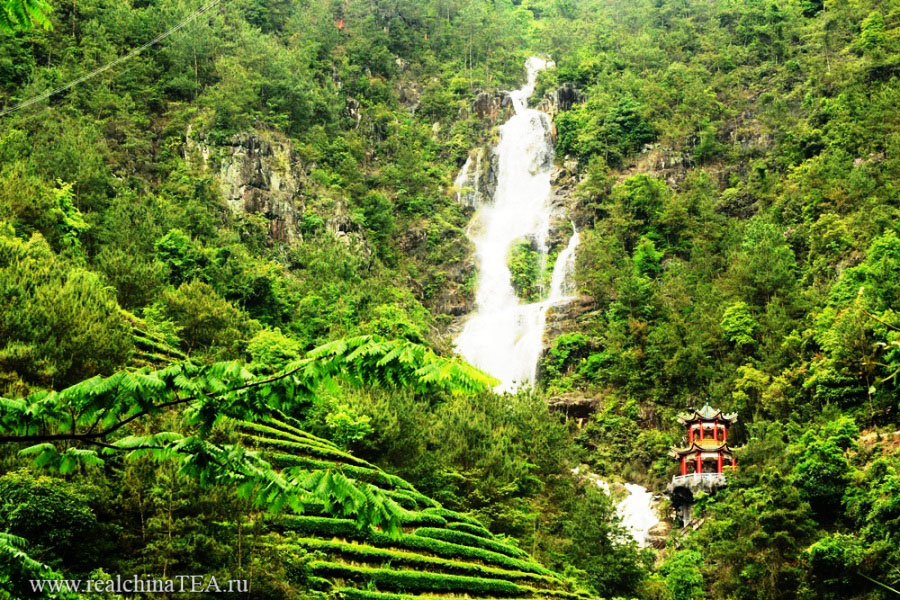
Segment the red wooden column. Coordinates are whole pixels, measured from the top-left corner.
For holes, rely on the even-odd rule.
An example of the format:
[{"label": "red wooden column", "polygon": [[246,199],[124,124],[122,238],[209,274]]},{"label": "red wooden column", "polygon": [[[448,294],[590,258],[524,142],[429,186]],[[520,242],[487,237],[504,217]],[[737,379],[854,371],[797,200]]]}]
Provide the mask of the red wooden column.
[{"label": "red wooden column", "polygon": [[687,474],[687,469],[686,458],[683,454],[681,457],[681,475],[683,476]]},{"label": "red wooden column", "polygon": [[722,472],[723,474],[723,456],[722,452],[718,452],[717,463],[717,473],[721,474]]},{"label": "red wooden column", "polygon": [[702,453],[698,451],[697,453],[696,460],[696,464],[695,473],[702,473],[702,459],[701,457]]},{"label": "red wooden column", "polygon": [[689,445],[692,445],[694,441],[694,430],[692,425],[689,425]]},{"label": "red wooden column", "polygon": [[704,439],[704,429],[702,420],[699,424],[700,432],[700,441],[703,441]]}]

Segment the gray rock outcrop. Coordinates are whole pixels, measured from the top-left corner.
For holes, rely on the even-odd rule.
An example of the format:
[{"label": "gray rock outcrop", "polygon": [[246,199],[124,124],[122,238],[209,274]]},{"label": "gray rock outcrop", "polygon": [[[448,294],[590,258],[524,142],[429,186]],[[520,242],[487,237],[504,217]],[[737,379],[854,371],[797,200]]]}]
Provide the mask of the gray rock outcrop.
[{"label": "gray rock outcrop", "polygon": [[[203,170],[216,170],[221,195],[227,207],[233,215],[258,214],[266,220],[271,241],[289,244],[301,239],[304,215],[308,209],[303,193],[308,184],[308,166],[303,163],[290,141],[269,132],[252,131],[239,133],[223,144],[213,145],[203,136],[194,136],[189,128],[186,135],[185,160]],[[322,220],[326,229],[336,238],[352,246],[367,256],[372,253],[360,227],[354,223],[344,203],[338,199],[319,203],[314,211]]]},{"label": "gray rock outcrop", "polygon": [[300,195],[303,175],[300,161],[289,142],[265,139],[254,133],[244,132],[234,136],[225,149],[219,171],[220,190],[225,201],[232,212],[239,213],[260,214],[268,220],[269,234],[275,241],[291,242],[299,238],[299,228],[303,207]]}]

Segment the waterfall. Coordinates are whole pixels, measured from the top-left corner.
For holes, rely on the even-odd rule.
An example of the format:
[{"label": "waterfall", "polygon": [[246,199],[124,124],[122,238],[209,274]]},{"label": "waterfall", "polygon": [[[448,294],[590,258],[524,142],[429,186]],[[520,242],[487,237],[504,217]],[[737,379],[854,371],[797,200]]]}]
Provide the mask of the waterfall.
[{"label": "waterfall", "polygon": [[[660,522],[656,508],[657,504],[652,493],[642,486],[630,483],[614,484],[619,490],[623,487],[627,495],[616,503],[616,513],[627,534],[637,542],[638,547],[644,548],[648,546],[650,541],[650,530]],[[577,467],[571,470],[575,476],[585,479],[604,491],[609,496],[613,495],[610,484],[595,474],[581,467]]]},{"label": "waterfall", "polygon": [[[479,268],[476,295],[476,311],[470,315],[455,342],[457,351],[469,362],[500,380],[496,392],[510,392],[533,384],[541,351],[547,311],[552,305],[568,301],[568,280],[573,267],[575,249],[579,238],[574,229],[568,245],[558,256],[554,264],[549,293],[544,301],[522,304],[513,290],[506,258],[514,242],[527,238],[537,247],[542,265],[546,264],[551,210],[550,200],[553,148],[549,134],[552,123],[545,113],[527,107],[528,100],[534,91],[537,73],[553,63],[532,56],[526,63],[527,81],[522,88],[508,93],[516,113],[500,129],[500,140],[495,150],[498,160],[498,182],[493,201],[480,207],[467,232],[474,244]],[[472,165],[468,160],[456,182],[464,181]]]}]

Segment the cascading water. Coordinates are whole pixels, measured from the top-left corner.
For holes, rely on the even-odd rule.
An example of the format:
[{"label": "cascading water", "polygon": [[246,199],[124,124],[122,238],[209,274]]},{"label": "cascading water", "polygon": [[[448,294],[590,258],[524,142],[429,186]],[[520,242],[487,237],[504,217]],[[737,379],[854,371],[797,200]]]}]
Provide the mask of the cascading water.
[{"label": "cascading water", "polygon": [[[628,535],[636,541],[639,547],[643,548],[648,546],[650,542],[650,531],[660,522],[657,511],[657,503],[652,493],[642,486],[630,483],[616,484],[618,497],[623,487],[627,495],[616,503],[616,512],[623,527]],[[586,471],[583,467],[577,467],[572,470],[573,474],[590,482],[603,490],[608,496],[613,494],[609,483],[590,471]]]},{"label": "cascading water", "polygon": [[[551,63],[534,57],[526,62],[528,78],[524,87],[509,93],[515,113],[500,129],[500,141],[495,150],[499,162],[498,181],[493,200],[480,208],[469,228],[468,235],[475,245],[479,268],[479,276],[476,294],[477,309],[468,319],[455,342],[457,350],[467,361],[499,379],[498,392],[514,391],[519,387],[533,384],[541,351],[547,309],[570,299],[569,280],[574,267],[575,253],[580,238],[574,226],[567,246],[558,255],[553,266],[548,293],[544,301],[526,304],[520,302],[513,289],[506,258],[514,242],[524,239],[532,240],[540,253],[542,265],[546,262],[551,210],[550,199],[553,150],[549,137],[550,123],[547,114],[527,108],[527,103],[534,90],[537,73]],[[647,545],[649,531],[658,521],[652,495],[642,486],[625,483],[627,496],[617,503],[617,512],[626,531],[643,547]],[[470,155],[456,179],[459,201],[463,203],[465,183],[473,180],[477,199],[481,154],[473,165]],[[609,494],[610,485],[589,472],[586,476]]]},{"label": "cascading water", "polygon": [[[544,301],[527,304],[521,304],[514,291],[506,258],[514,242],[524,239],[532,240],[540,254],[542,264],[546,262],[551,209],[550,200],[553,148],[550,138],[550,119],[545,113],[527,108],[527,101],[534,91],[537,73],[553,63],[532,56],[526,63],[528,81],[522,88],[509,93],[515,113],[500,129],[500,140],[495,150],[498,158],[498,182],[493,201],[482,207],[469,228],[469,236],[475,245],[479,268],[476,298],[477,309],[468,319],[455,343],[458,352],[469,362],[501,380],[495,391],[505,392],[533,384],[541,351],[547,308],[568,300],[566,282],[573,265],[578,236],[574,229],[568,245],[558,256],[554,264],[549,293]],[[472,164],[468,161],[458,179],[465,179]]]}]

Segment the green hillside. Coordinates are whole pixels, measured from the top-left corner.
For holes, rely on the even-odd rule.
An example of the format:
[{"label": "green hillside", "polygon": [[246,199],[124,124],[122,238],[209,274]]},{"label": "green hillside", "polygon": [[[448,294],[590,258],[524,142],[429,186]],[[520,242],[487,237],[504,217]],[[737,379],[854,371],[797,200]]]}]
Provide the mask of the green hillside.
[{"label": "green hillside", "polygon": [[[29,581],[199,574],[249,581],[254,599],[459,598],[638,598],[642,600],[887,600],[900,595],[900,11],[897,0],[0,0],[0,600],[34,597],[119,600],[123,594],[35,593]],[[547,125],[547,153],[553,215],[545,256],[537,239],[519,238],[507,251],[511,286],[520,299],[542,299],[555,257],[578,230],[570,300],[549,310],[535,387],[510,394],[491,393],[493,381],[455,356],[453,341],[476,306],[479,267],[470,234],[475,215],[497,186],[499,129],[514,112],[507,92],[524,84],[526,59],[551,58],[528,103]],[[727,437],[740,466],[722,490],[696,497],[693,521],[681,527],[663,490],[679,471],[670,449],[685,442],[677,414],[707,404],[739,416]],[[644,486],[662,522],[645,548],[624,529],[617,508],[627,484]],[[466,161],[479,175],[457,185]]]},{"label": "green hillside", "polygon": [[264,451],[264,456],[275,465],[338,471],[376,486],[402,506],[402,530],[393,535],[367,525],[361,526],[355,519],[337,517],[323,505],[310,505],[304,515],[279,516],[266,519],[267,528],[278,533],[277,546],[310,554],[308,582],[311,588],[335,593],[342,598],[366,600],[410,598],[446,594],[476,598],[591,598],[588,594],[577,592],[572,583],[538,564],[511,539],[494,536],[473,516],[443,508],[441,504],[421,494],[406,481],[340,450],[331,443],[282,422],[272,421],[263,424],[237,423],[245,442]]}]

